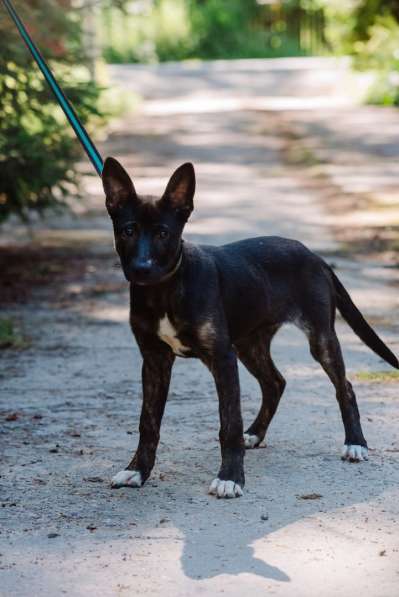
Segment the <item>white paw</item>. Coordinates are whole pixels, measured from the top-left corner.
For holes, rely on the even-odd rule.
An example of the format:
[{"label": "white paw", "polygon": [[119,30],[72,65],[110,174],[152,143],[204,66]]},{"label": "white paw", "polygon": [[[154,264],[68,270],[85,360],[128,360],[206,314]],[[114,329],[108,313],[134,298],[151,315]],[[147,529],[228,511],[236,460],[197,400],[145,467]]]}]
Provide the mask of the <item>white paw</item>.
[{"label": "white paw", "polygon": [[240,485],[233,481],[227,480],[227,481],[216,478],[212,482],[209,488],[209,494],[215,495],[219,498],[230,498],[239,497],[243,495],[243,491]]},{"label": "white paw", "polygon": [[358,445],[354,445],[348,444],[349,445],[344,445],[341,456],[342,460],[347,460],[352,462],[356,462],[366,460],[368,460],[368,448]]},{"label": "white paw", "polygon": [[260,438],[256,435],[252,435],[247,433],[244,433],[244,443],[246,448],[249,449],[255,448],[260,442]]},{"label": "white paw", "polygon": [[111,480],[111,488],[117,488],[126,486],[129,487],[142,487],[142,477],[140,471],[132,470],[122,470],[115,475]]}]

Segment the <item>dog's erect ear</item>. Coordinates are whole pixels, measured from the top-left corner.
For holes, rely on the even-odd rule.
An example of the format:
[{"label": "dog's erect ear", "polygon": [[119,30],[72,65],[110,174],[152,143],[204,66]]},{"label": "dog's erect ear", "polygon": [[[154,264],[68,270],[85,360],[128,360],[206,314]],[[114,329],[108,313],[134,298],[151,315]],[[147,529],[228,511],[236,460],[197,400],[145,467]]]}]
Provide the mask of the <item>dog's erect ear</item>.
[{"label": "dog's erect ear", "polygon": [[103,186],[106,197],[106,207],[111,216],[129,201],[135,200],[137,197],[133,183],[125,170],[117,160],[109,156],[105,161],[103,168],[102,177]]},{"label": "dog's erect ear", "polygon": [[192,163],[183,163],[173,174],[169,181],[161,201],[188,219],[193,209],[193,199],[195,191],[195,172]]}]

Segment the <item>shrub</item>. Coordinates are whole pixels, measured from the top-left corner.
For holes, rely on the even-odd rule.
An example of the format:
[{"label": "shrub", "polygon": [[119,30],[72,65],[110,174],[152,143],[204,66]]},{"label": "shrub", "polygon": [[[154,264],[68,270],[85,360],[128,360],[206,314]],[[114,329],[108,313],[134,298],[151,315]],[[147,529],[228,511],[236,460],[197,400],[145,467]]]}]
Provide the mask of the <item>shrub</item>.
[{"label": "shrub", "polygon": [[[80,156],[80,147],[61,110],[57,105],[47,85],[7,15],[2,14],[0,21],[0,157],[0,222],[14,212],[22,218],[28,218],[32,209],[41,212],[44,208],[62,203],[65,195],[77,186],[78,180],[73,165]],[[73,18],[67,1],[43,0],[40,3],[31,0],[15,5],[31,32],[36,42],[49,62],[62,88],[75,106],[83,123],[89,123],[91,118],[100,116],[97,106],[99,91],[95,84],[89,81],[88,72],[83,66],[75,67],[84,62],[80,41],[80,26],[78,20]]]},{"label": "shrub", "polygon": [[151,62],[192,58],[204,59],[262,57],[295,55],[323,51],[325,43],[323,31],[324,25],[324,16],[319,0],[289,0],[279,3],[262,3],[256,0],[144,0],[125,4],[123,13],[111,5],[103,9],[102,20],[102,34],[105,59],[109,62]]},{"label": "shrub", "polygon": [[398,45],[399,35],[399,24],[393,16],[387,16],[383,17],[378,17],[375,22],[368,30],[368,38],[362,41],[358,41],[354,44],[355,58],[355,65],[362,69],[373,70],[375,73],[375,81],[370,90],[369,101],[373,103],[387,105],[399,105],[399,49]]},{"label": "shrub", "polygon": [[160,60],[177,60],[184,59],[190,56],[192,48],[192,30],[186,0],[159,0],[156,2],[128,3],[119,10],[112,4],[103,8],[101,23],[101,31],[104,59],[109,62],[154,62]]},{"label": "shrub", "polygon": [[217,58],[244,57],[253,53],[254,42],[259,44],[259,32],[253,30],[251,36],[251,25],[260,9],[256,2],[236,0],[208,0],[204,2],[191,2],[191,11],[196,50],[199,56]]},{"label": "shrub", "polygon": [[397,0],[323,0],[327,19],[327,36],[335,53],[344,53],[352,55],[354,66],[358,69],[363,70],[374,71],[374,83],[371,87],[368,100],[372,103],[390,105],[399,105],[399,51],[398,47],[399,33],[399,5]]}]

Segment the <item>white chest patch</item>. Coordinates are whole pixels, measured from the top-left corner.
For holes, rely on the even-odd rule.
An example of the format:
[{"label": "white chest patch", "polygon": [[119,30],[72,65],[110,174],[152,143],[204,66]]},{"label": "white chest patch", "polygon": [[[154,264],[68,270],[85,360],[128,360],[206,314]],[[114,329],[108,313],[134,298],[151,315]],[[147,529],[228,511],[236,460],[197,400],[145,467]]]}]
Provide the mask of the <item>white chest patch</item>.
[{"label": "white chest patch", "polygon": [[167,315],[166,315],[159,321],[158,334],[161,340],[168,344],[176,355],[184,356],[184,352],[190,350],[189,348],[183,345],[177,337],[177,333],[175,328],[174,328]]}]

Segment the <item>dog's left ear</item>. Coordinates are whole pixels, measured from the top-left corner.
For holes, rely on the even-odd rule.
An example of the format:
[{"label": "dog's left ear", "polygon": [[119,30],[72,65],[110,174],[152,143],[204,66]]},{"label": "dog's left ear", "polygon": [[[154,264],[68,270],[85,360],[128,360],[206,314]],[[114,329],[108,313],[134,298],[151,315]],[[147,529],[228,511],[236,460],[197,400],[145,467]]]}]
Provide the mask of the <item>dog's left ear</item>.
[{"label": "dog's left ear", "polygon": [[193,200],[196,184],[194,167],[192,163],[187,162],[180,166],[173,174],[168,183],[161,202],[174,210],[186,219],[188,219],[193,209]]}]

